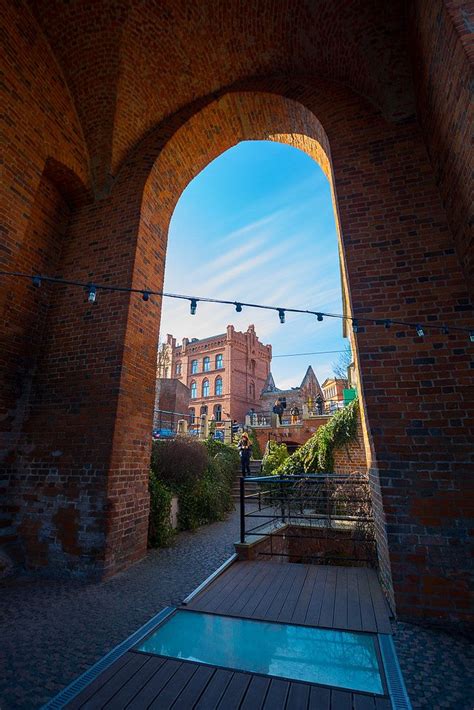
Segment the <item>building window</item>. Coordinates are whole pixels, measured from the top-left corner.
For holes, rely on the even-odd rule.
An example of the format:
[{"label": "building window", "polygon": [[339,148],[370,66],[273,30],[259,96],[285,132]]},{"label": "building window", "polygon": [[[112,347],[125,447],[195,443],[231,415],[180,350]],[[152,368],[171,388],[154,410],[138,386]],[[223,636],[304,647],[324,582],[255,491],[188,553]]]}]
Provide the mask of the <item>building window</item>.
[{"label": "building window", "polygon": [[215,405],[213,410],[214,412],[214,418],[216,422],[221,422],[222,418],[222,409],[221,405],[217,404],[219,405]]},{"label": "building window", "polygon": [[215,365],[216,369],[222,369],[223,367],[223,355],[221,354],[217,354],[215,360]]},{"label": "building window", "polygon": [[193,408],[189,408],[189,424],[193,424],[195,420],[195,409]]},{"label": "building window", "polygon": [[192,381],[190,385],[190,391],[192,400],[193,399],[197,398],[197,383],[194,381]]},{"label": "building window", "polygon": [[198,360],[192,360],[191,365],[191,374],[195,374],[198,373]]},{"label": "building window", "polygon": [[202,405],[200,409],[200,415],[207,415],[208,411],[208,409],[207,405]]},{"label": "building window", "polygon": [[210,371],[210,357],[206,356],[203,360],[203,371],[206,372]]},{"label": "building window", "polygon": [[249,387],[249,395],[251,399],[255,399],[255,384],[252,382],[250,382]]},{"label": "building window", "polygon": [[179,361],[177,364],[176,362],[175,372],[177,376],[181,375],[181,364]]},{"label": "building window", "polygon": [[222,379],[221,377],[217,377],[215,381],[215,395],[218,396],[222,396]]},{"label": "building window", "polygon": [[202,384],[202,397],[209,397],[210,394],[209,381],[208,379],[205,379]]}]

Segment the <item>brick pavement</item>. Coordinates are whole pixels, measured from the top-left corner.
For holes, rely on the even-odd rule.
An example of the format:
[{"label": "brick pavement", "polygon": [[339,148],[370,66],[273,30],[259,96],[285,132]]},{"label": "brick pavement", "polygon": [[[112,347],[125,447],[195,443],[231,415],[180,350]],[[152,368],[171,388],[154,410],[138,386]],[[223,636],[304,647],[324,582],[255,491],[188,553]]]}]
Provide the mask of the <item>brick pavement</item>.
[{"label": "brick pavement", "polygon": [[[238,515],[235,511],[226,521],[201,528],[196,533],[181,533],[171,548],[150,551],[146,558],[123,573],[102,583],[86,584],[76,581],[39,580],[28,576],[0,581],[0,710],[31,710],[40,706],[165,606],[177,603],[232,554],[234,541],[238,538]],[[443,709],[470,710],[474,707],[472,689],[468,686],[469,670],[472,665],[472,649],[467,640],[438,631],[398,623],[394,625],[397,651],[414,709],[439,710]]]}]

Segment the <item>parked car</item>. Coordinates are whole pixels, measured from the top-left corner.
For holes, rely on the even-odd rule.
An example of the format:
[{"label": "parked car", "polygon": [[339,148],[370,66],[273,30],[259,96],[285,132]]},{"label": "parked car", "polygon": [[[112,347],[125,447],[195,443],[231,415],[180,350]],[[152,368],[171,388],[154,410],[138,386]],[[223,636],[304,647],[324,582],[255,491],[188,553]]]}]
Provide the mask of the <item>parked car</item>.
[{"label": "parked car", "polygon": [[152,436],[153,440],[174,438],[176,435],[174,431],[168,428],[160,428],[158,429],[154,429],[152,432]]}]

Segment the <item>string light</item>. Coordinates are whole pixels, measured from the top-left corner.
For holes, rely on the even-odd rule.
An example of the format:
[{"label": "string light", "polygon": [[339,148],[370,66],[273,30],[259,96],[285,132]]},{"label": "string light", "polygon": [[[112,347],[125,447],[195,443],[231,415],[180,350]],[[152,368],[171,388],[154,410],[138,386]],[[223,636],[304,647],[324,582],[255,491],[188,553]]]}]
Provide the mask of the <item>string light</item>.
[{"label": "string light", "polygon": [[88,300],[91,304],[96,302],[97,290],[95,285],[90,285],[88,288]]},{"label": "string light", "polygon": [[320,323],[324,317],[352,321],[354,333],[359,332],[359,320],[369,324],[384,325],[387,329],[392,325],[402,326],[407,329],[415,328],[418,336],[423,338],[426,329],[436,330],[446,334],[454,332],[461,332],[469,335],[470,342],[474,342],[474,329],[452,325],[448,326],[431,323],[423,324],[399,320],[385,319],[379,319],[367,317],[357,318],[343,314],[320,312],[307,309],[289,308],[282,308],[261,304],[241,302],[205,297],[192,297],[188,295],[147,290],[103,284],[93,284],[42,275],[35,275],[19,272],[0,271],[0,276],[30,279],[34,287],[39,288],[43,281],[87,289],[89,303],[95,303],[98,290],[126,293],[139,293],[145,302],[149,300],[151,295],[190,301],[191,314],[195,315],[198,301],[218,304],[235,306],[237,312],[241,312],[244,307],[255,308],[274,311],[278,312],[281,324],[285,322],[285,312],[315,315]]}]

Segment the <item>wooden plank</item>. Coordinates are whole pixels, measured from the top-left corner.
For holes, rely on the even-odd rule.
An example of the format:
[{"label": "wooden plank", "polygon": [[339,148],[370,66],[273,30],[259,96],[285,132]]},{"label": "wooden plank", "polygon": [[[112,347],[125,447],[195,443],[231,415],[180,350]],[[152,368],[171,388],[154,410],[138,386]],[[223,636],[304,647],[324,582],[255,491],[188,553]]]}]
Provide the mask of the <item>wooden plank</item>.
[{"label": "wooden plank", "polygon": [[[164,663],[154,675],[141,689],[127,707],[127,710],[142,710],[150,705],[161,690],[175,674],[183,664],[175,660],[165,659]],[[94,709],[97,710],[97,704]]]},{"label": "wooden plank", "polygon": [[113,664],[103,672],[93,681],[75,698],[69,703],[67,705],[68,710],[76,710],[82,706],[95,692],[112,678],[121,668],[129,663],[135,654],[127,653],[122,656]]},{"label": "wooden plank", "polygon": [[353,706],[354,710],[375,710],[375,706],[374,697],[357,693],[353,693]]},{"label": "wooden plank", "polygon": [[177,671],[167,683],[163,687],[152,703],[147,707],[151,710],[169,710],[177,698],[186,687],[188,683],[197,671],[199,666],[193,663],[183,663]]},{"label": "wooden plank", "polygon": [[265,596],[261,600],[257,605],[252,615],[252,619],[266,619],[268,609],[272,603],[279,591],[281,586],[289,574],[288,565],[280,565],[282,569],[275,571],[275,575],[273,579],[273,583]]},{"label": "wooden plank", "polygon": [[180,694],[173,705],[173,710],[188,710],[196,704],[216,671],[214,667],[200,665],[195,673],[189,682]]},{"label": "wooden plank", "polygon": [[333,628],[334,611],[336,591],[337,573],[337,567],[329,567],[327,573],[320,613],[318,623],[321,627]]},{"label": "wooden plank", "polygon": [[290,622],[300,596],[309,571],[309,566],[305,566],[301,565],[299,570],[295,574],[291,588],[278,616],[278,621],[285,623],[289,623]]},{"label": "wooden plank", "polygon": [[253,676],[251,680],[243,701],[240,707],[240,710],[260,710],[263,706],[270,683],[270,678],[266,678],[261,676]]},{"label": "wooden plank", "polygon": [[286,704],[287,710],[295,710],[297,709],[306,710],[308,703],[310,691],[310,686],[302,683],[291,683]]},{"label": "wooden plank", "polygon": [[317,578],[321,569],[319,566],[311,565],[308,568],[308,572],[299,597],[293,613],[292,615],[291,622],[297,624],[304,624],[308,607],[310,601],[314,586],[317,582]]},{"label": "wooden plank", "polygon": [[378,633],[391,634],[392,630],[388,612],[388,605],[384,596],[376,571],[371,569],[366,569],[366,570],[372,602],[375,614]]},{"label": "wooden plank", "polygon": [[233,613],[245,617],[247,607],[253,609],[271,586],[274,574],[274,570],[272,565],[268,565],[262,564],[257,573],[249,583],[233,606]]},{"label": "wooden plank", "polygon": [[218,705],[216,706],[216,710],[236,710],[239,708],[245,694],[250,683],[252,676],[248,674],[236,672],[233,676],[223,694]]},{"label": "wooden plank", "polygon": [[235,580],[233,587],[228,594],[226,594],[225,598],[218,600],[219,599],[214,600],[212,608],[208,605],[207,609],[224,614],[228,613],[233,614],[233,605],[239,600],[241,595],[259,572],[259,566],[254,566],[249,570],[244,569],[240,578]]},{"label": "wooden plank", "polygon": [[278,618],[282,608],[291,590],[294,580],[298,575],[298,567],[294,565],[289,566],[288,572],[283,579],[277,593],[265,613],[265,619],[276,621]]},{"label": "wooden plank", "polygon": [[331,710],[352,710],[352,704],[353,696],[351,692],[344,691],[340,690],[332,689],[331,692]]},{"label": "wooden plank", "polygon": [[362,571],[358,576],[358,582],[359,596],[362,630],[365,631],[375,633],[377,632],[377,625],[371,597],[367,575],[364,568],[358,568]]},{"label": "wooden plank", "polygon": [[272,679],[267,694],[263,707],[264,710],[279,710],[285,708],[287,698],[290,686],[290,682],[277,679]]},{"label": "wooden plank", "polygon": [[318,571],[318,575],[315,580],[305,619],[305,624],[314,626],[318,625],[321,608],[324,592],[328,570],[328,567],[321,567]]},{"label": "wooden plank", "polygon": [[375,706],[376,710],[392,710],[392,705],[391,701],[387,698],[375,698]]},{"label": "wooden plank", "polygon": [[163,664],[166,659],[149,655],[148,659],[134,675],[130,677],[127,681],[115,694],[103,707],[112,710],[113,708],[124,707],[131,701],[140,690],[155,674]]},{"label": "wooden plank", "polygon": [[195,706],[194,710],[214,710],[222,697],[233,676],[233,672],[219,668],[212,677],[201,696],[199,700]]},{"label": "wooden plank", "polygon": [[244,579],[255,573],[255,565],[250,562],[236,562],[219,577],[206,589],[192,601],[188,608],[199,610],[209,610],[214,611],[217,605],[221,604],[226,597],[234,591],[236,585],[241,583]]},{"label": "wooden plank", "polygon": [[278,565],[279,569],[275,569],[275,565],[273,563],[270,568],[270,572],[266,574],[261,586],[256,591],[254,597],[250,598],[242,609],[241,614],[251,618],[255,615],[257,607],[266,600],[271,592],[272,594],[275,586],[275,580],[278,579],[282,572],[281,565]]},{"label": "wooden plank", "polygon": [[348,597],[348,629],[357,631],[362,630],[362,626],[359,595],[358,580],[358,568],[348,568],[347,573]]},{"label": "wooden plank", "polygon": [[309,701],[308,706],[308,710],[330,710],[331,692],[329,688],[325,688],[316,686],[312,686],[311,688]]},{"label": "wooden plank", "polygon": [[130,654],[132,657],[130,661],[119,669],[119,671],[97,690],[92,697],[79,707],[89,710],[94,710],[99,707],[101,707],[111,699],[122,687],[143,665],[149,661],[150,657],[144,654]]},{"label": "wooden plank", "polygon": [[337,567],[337,574],[334,609],[333,628],[346,629],[348,628],[348,588],[347,569],[343,567]]}]

